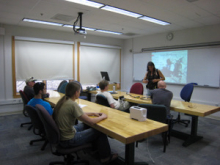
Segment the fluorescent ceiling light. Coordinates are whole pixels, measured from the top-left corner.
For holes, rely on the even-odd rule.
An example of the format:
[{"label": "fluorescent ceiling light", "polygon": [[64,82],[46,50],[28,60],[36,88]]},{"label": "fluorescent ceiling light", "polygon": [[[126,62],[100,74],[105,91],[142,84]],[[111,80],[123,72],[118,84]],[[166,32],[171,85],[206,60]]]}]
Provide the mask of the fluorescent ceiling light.
[{"label": "fluorescent ceiling light", "polygon": [[118,8],[110,6],[105,6],[101,8],[101,9],[113,12],[121,14],[128,16],[137,18],[143,16],[143,15],[136,13],[125,10]]},{"label": "fluorescent ceiling light", "polygon": [[171,23],[163,21],[153,18],[145,16],[138,18],[140,19],[151,22],[162,25],[168,25]]},{"label": "fluorescent ceiling light", "polygon": [[22,20],[26,22],[37,23],[50,25],[61,26],[63,25],[63,24],[51,22],[43,21],[30,19],[25,18]]},{"label": "fluorescent ceiling light", "polygon": [[64,0],[67,1],[80,4],[82,5],[91,6],[89,7],[99,8],[105,5],[103,4],[91,1],[85,0]]},{"label": "fluorescent ceiling light", "polygon": [[[81,27],[86,30],[95,31],[97,29],[86,27]],[[73,25],[63,25],[63,27],[66,27],[73,28]],[[75,26],[75,28],[79,28],[79,26]]]},{"label": "fluorescent ceiling light", "polygon": [[105,30],[100,30],[98,29],[94,31],[96,31],[106,33],[114,34],[118,35],[122,35],[122,33],[118,32],[109,31]]}]

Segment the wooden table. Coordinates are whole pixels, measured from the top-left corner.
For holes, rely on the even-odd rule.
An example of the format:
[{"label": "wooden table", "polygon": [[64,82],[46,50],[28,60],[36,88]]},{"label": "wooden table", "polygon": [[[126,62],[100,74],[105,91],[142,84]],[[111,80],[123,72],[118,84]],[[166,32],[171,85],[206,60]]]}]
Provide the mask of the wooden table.
[{"label": "wooden table", "polygon": [[[197,135],[198,125],[198,117],[204,117],[209,115],[218,111],[220,111],[220,107],[202,104],[195,103],[189,102],[180,101],[176,100],[172,100],[171,103],[171,110],[178,112],[184,113],[189,115],[192,117],[191,132],[192,133],[188,134],[176,130],[172,130],[172,136],[179,138],[183,140],[184,140],[183,146],[185,146],[185,147],[202,139],[203,137]],[[124,96],[126,101],[139,104],[152,104],[151,100],[150,98],[146,98],[146,96],[142,95],[135,94],[129,93],[131,94],[126,94],[126,92],[117,91],[117,94],[113,94],[113,96],[116,100],[120,96]]]},{"label": "wooden table", "polygon": [[[117,110],[97,104],[89,101],[78,99],[77,99],[76,103],[83,105],[88,105],[82,108],[84,112],[91,112],[104,113],[108,115],[108,118],[100,122],[93,126],[92,127],[121,142],[125,144],[125,160],[126,164],[131,165],[135,164],[134,163],[134,153],[135,149],[134,144],[136,141],[141,140],[145,138],[159,134],[168,130],[168,128],[167,124],[165,124],[148,119],[146,121],[142,122],[137,121],[132,119],[130,119],[130,114]],[[52,105],[54,106],[63,95],[63,94],[53,91],[47,91],[50,93],[50,97],[45,99],[47,101]]]}]

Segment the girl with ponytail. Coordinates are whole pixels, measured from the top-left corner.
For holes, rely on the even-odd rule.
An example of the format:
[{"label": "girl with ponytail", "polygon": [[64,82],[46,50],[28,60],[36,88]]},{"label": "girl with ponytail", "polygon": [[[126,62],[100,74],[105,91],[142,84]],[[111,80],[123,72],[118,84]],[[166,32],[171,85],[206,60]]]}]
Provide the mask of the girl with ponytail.
[{"label": "girl with ponytail", "polygon": [[[87,143],[92,142],[97,149],[99,154],[101,163],[111,162],[117,158],[118,154],[111,154],[111,151],[107,136],[104,134],[86,125],[85,122],[89,125],[93,125],[107,118],[107,115],[103,113],[84,113],[75,100],[79,98],[80,92],[80,85],[76,82],[71,82],[67,84],[65,94],[58,102],[55,107],[53,115],[54,119],[57,124],[60,131],[61,136],[61,140],[60,145],[65,148],[78,146]],[[74,124],[77,119],[83,122],[76,125]],[[91,118],[88,116],[96,116],[95,118]]]}]

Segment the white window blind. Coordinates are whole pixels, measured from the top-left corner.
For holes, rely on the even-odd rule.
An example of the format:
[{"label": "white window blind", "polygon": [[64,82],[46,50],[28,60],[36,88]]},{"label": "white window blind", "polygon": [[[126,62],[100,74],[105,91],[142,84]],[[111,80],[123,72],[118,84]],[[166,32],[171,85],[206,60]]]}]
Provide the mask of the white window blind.
[{"label": "white window blind", "polygon": [[37,41],[17,40],[15,38],[15,61],[16,75],[16,79],[17,81],[21,80],[25,80],[28,77],[32,76],[37,79],[40,80],[50,80],[69,79],[73,79],[73,44],[61,43],[45,42]]},{"label": "white window blind", "polygon": [[116,48],[95,47],[93,46],[81,45],[80,48],[80,82],[83,84],[96,84],[100,81],[102,80],[100,71],[107,71],[109,75],[110,81],[111,82],[120,82],[120,49]]}]

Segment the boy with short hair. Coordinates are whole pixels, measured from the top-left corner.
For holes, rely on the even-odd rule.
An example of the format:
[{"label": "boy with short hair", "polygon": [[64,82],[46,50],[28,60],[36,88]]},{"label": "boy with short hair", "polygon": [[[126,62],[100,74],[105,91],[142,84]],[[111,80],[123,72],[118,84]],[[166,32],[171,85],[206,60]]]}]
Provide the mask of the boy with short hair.
[{"label": "boy with short hair", "polygon": [[34,94],[34,98],[33,98],[29,101],[27,105],[31,105],[31,106],[35,107],[36,104],[40,104],[41,105],[47,110],[50,115],[54,114],[53,113],[53,109],[52,109],[50,104],[47,102],[43,100],[42,99],[42,95],[46,94],[46,90],[45,85],[44,83],[35,83],[33,87],[35,95]]},{"label": "boy with short hair", "polygon": [[124,111],[128,109],[129,109],[130,105],[129,102],[120,100],[120,101],[115,100],[112,95],[108,92],[108,88],[109,84],[108,81],[104,80],[102,80],[99,84],[100,90],[102,91],[100,91],[95,95],[101,94],[105,96],[106,97],[111,108],[117,109],[123,111]]}]

